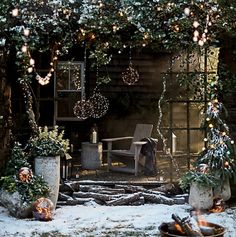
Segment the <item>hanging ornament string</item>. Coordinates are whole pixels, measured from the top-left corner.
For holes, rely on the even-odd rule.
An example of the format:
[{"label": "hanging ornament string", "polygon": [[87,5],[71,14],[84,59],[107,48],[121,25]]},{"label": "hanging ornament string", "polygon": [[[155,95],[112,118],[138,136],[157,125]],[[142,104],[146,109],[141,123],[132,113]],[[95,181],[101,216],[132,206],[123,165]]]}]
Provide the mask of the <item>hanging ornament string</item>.
[{"label": "hanging ornament string", "polygon": [[[73,110],[75,116],[81,120],[84,120],[90,117],[92,117],[91,116],[93,112],[93,105],[90,100],[86,100],[85,93],[83,90],[81,93],[81,100],[78,100],[75,104]],[[85,43],[84,58],[84,79],[86,76],[86,66],[87,54],[86,45]]]},{"label": "hanging ornament string", "polygon": [[131,47],[130,45],[129,54],[129,65],[127,69],[122,73],[122,79],[125,84],[132,85],[136,83],[139,79],[139,74],[137,70],[133,67],[132,62],[131,51]]},{"label": "hanging ornament string", "polygon": [[157,131],[163,143],[163,151],[166,152],[167,148],[166,139],[161,131],[161,129],[160,128],[163,116],[162,108],[161,106],[162,102],[164,99],[164,98],[166,91],[166,78],[164,75],[163,79],[163,83],[162,81],[163,87],[163,89],[160,97],[158,101],[158,106],[159,116],[157,124]]},{"label": "hanging ornament string", "polygon": [[174,57],[172,57],[171,61],[171,65],[168,69],[166,73],[163,77],[163,89],[160,97],[158,101],[158,106],[159,116],[157,124],[157,131],[162,141],[163,145],[163,152],[169,156],[170,159],[171,157],[171,161],[175,168],[177,173],[178,177],[180,177],[180,170],[176,160],[171,153],[167,147],[167,140],[162,133],[160,128],[163,116],[162,108],[161,106],[162,102],[164,99],[166,91],[166,83],[167,75],[170,71],[171,72],[173,64],[175,63],[176,59],[179,59],[181,54]]},{"label": "hanging ornament string", "polygon": [[52,53],[50,65],[50,67],[49,71],[45,77],[41,77],[37,72],[36,74],[36,78],[35,76],[36,80],[40,83],[39,84],[43,85],[47,85],[50,81],[52,75],[57,62],[59,53],[58,46],[59,45],[61,44],[55,44],[53,48]]},{"label": "hanging ornament string", "polygon": [[91,95],[90,100],[93,106],[93,113],[92,111],[91,117],[95,118],[99,118],[103,116],[107,113],[109,106],[109,101],[105,96],[100,93],[99,87],[101,83],[99,80],[99,67],[97,62],[96,73],[96,77],[97,79],[95,88],[94,88],[92,96]]}]

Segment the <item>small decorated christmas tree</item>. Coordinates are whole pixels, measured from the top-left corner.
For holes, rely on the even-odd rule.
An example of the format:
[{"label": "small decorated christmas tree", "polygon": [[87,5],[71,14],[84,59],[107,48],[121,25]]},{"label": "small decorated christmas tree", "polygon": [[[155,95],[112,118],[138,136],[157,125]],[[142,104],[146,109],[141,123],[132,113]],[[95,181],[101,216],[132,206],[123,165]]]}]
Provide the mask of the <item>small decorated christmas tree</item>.
[{"label": "small decorated christmas tree", "polygon": [[209,173],[211,175],[218,180],[219,184],[221,184],[228,179],[232,179],[236,180],[236,164],[234,152],[234,142],[229,136],[229,129],[225,122],[221,118],[223,105],[216,99],[208,103],[205,119],[205,125],[207,136],[204,140],[206,143],[206,147],[200,154],[196,166],[198,167],[204,164],[206,165]]},{"label": "small decorated christmas tree", "polygon": [[205,116],[204,127],[205,127],[207,136],[204,138],[205,144],[204,150],[200,153],[196,162],[194,165],[194,169],[186,173],[182,178],[180,183],[183,188],[187,187],[193,182],[197,182],[200,186],[217,187],[222,187],[223,184],[230,179],[234,179],[236,182],[236,162],[234,154],[234,142],[229,136],[229,129],[225,122],[221,119],[223,106],[216,98],[211,102],[209,102],[207,108]]}]

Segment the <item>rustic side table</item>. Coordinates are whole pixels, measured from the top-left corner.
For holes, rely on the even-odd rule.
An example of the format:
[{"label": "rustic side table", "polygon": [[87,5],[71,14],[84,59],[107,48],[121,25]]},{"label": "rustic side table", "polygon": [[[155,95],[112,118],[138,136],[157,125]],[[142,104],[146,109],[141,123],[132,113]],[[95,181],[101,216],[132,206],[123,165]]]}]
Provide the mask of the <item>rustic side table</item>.
[{"label": "rustic side table", "polygon": [[81,160],[81,164],[83,169],[88,169],[95,170],[100,168],[102,163],[102,151],[103,153],[102,143],[100,142],[98,143],[82,142]]}]

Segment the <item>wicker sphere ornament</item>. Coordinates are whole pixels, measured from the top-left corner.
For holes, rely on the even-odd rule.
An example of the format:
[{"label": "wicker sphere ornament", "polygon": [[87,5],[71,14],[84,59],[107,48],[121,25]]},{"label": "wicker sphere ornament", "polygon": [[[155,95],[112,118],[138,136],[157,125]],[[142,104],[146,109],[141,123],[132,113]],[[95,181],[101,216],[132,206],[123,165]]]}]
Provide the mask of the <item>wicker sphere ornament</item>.
[{"label": "wicker sphere ornament", "polygon": [[139,79],[139,74],[137,70],[133,67],[132,63],[130,63],[128,67],[122,74],[122,79],[125,84],[132,85],[136,83]]},{"label": "wicker sphere ornament", "polygon": [[92,102],[93,108],[93,114],[92,112],[91,117],[95,118],[99,118],[105,115],[108,110],[109,106],[109,100],[103,95],[99,92],[94,92],[90,99],[91,104]]},{"label": "wicker sphere ornament", "polygon": [[51,200],[47,198],[42,197],[38,199],[33,203],[33,215],[36,220],[43,221],[51,221],[52,219],[53,212],[54,208],[54,206]]},{"label": "wicker sphere ornament", "polygon": [[20,181],[24,182],[28,182],[27,183],[32,179],[33,175],[33,173],[31,169],[27,167],[22,167],[19,171],[18,176]]},{"label": "wicker sphere ornament", "polygon": [[93,103],[92,105],[91,101],[87,100],[81,100],[76,102],[74,107],[73,110],[76,117],[82,120],[84,120],[91,116],[91,115],[93,111]]},{"label": "wicker sphere ornament", "polygon": [[197,172],[204,173],[209,173],[209,166],[207,164],[201,163],[203,164],[199,164],[196,169]]}]

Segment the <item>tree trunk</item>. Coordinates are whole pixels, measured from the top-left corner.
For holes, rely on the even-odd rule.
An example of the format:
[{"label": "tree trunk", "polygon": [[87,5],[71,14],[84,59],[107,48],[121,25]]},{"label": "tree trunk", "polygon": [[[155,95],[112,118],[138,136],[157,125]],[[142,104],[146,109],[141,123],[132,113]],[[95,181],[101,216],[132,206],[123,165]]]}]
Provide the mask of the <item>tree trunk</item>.
[{"label": "tree trunk", "polygon": [[1,107],[0,114],[0,176],[2,176],[4,171],[3,167],[4,168],[8,158],[9,158],[9,150],[11,134],[12,121],[11,114],[12,116],[11,105],[11,88],[10,84],[7,80],[7,57],[8,57],[7,53],[3,50],[1,51],[0,52],[0,79],[1,77],[0,84],[0,109]]}]

